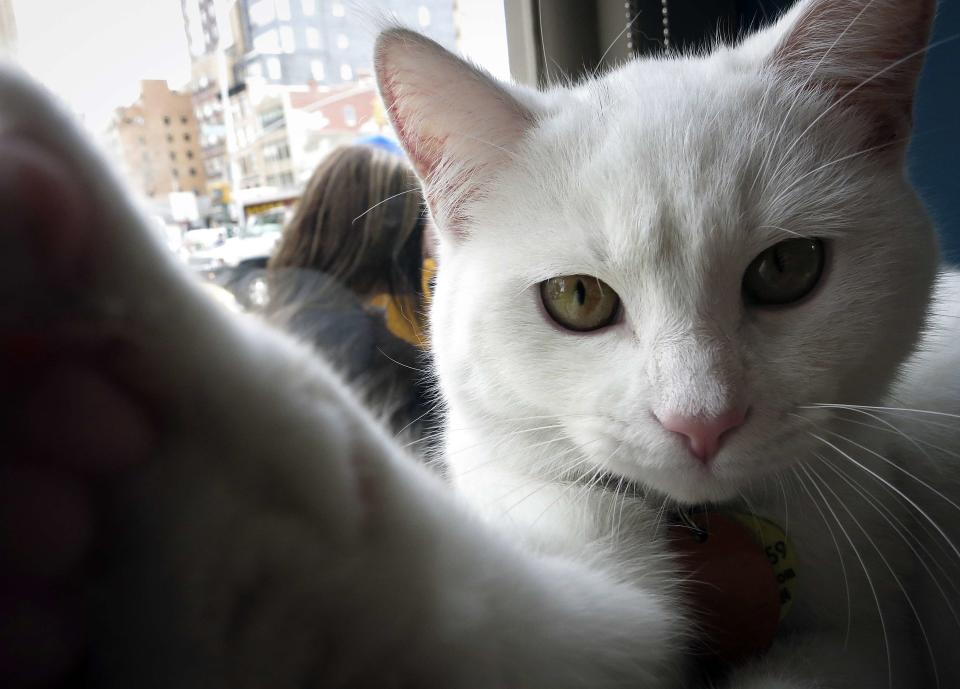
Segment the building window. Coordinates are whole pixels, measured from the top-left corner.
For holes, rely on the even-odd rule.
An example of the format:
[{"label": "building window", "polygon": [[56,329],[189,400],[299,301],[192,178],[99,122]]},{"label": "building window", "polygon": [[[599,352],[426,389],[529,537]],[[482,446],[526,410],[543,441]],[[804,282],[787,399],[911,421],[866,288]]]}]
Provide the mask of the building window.
[{"label": "building window", "polygon": [[283,26],[280,30],[280,45],[283,52],[290,53],[294,52],[296,47],[293,30],[290,26]]},{"label": "building window", "polygon": [[320,48],[320,34],[318,29],[310,27],[306,29],[306,43],[308,48],[316,50]]},{"label": "building window", "polygon": [[141,136],[137,138],[140,145],[145,145],[146,142],[145,137]]},{"label": "building window", "polygon": [[179,176],[179,172],[176,168],[172,168],[174,169],[171,169],[171,174],[173,177],[177,177]]},{"label": "building window", "polygon": [[189,150],[186,152],[186,156],[187,158],[192,160],[194,158],[194,154],[193,151]]},{"label": "building window", "polygon": [[282,106],[265,112],[260,115],[260,120],[262,128],[267,128],[278,122],[283,122],[284,118],[284,112]]},{"label": "building window", "polygon": [[169,155],[171,161],[175,161],[176,159],[176,153],[174,152],[170,152]]},{"label": "building window", "polygon": [[316,11],[316,0],[301,0],[302,11],[305,16],[313,16]]},{"label": "building window", "polygon": [[346,126],[351,127],[356,126],[357,122],[357,116],[356,109],[352,104],[343,105],[343,115]]},{"label": "building window", "polygon": [[352,67],[348,64],[341,64],[340,71],[341,80],[348,81],[352,80],[353,76],[353,72]]},{"label": "building window", "polygon": [[188,117],[185,115],[181,115],[180,118],[180,123],[186,125],[188,122]]},{"label": "building window", "polygon": [[311,66],[311,74],[314,80],[319,81],[323,81],[325,78],[325,68],[324,64],[322,60],[312,60],[310,64]]},{"label": "building window", "polygon": [[333,17],[345,17],[345,7],[343,3],[339,2],[334,2],[331,9]]},{"label": "building window", "polygon": [[174,138],[172,134],[167,134],[166,137],[166,139],[168,143],[172,143],[174,140]]},{"label": "building window", "polygon": [[261,78],[263,75],[263,66],[258,62],[249,65],[246,70],[248,78]]},{"label": "building window", "polygon": [[254,2],[249,5],[249,15],[251,23],[257,26],[262,26],[270,23],[277,17],[273,0],[259,0],[258,2]]},{"label": "building window", "polygon": [[272,29],[256,36],[253,41],[255,50],[263,54],[274,54],[280,52],[280,35],[276,29]]},{"label": "building window", "polygon": [[188,133],[184,133],[183,136],[183,140],[188,142],[191,141],[192,136]]},{"label": "building window", "polygon": [[171,119],[169,116],[165,116],[164,115],[163,120],[164,125],[169,126],[171,123]]},{"label": "building window", "polygon": [[431,22],[431,15],[429,10],[426,6],[422,5],[418,7],[418,21],[421,27],[428,27]]},{"label": "building window", "polygon": [[276,11],[278,19],[287,21],[291,19],[290,0],[275,0]]},{"label": "building window", "polygon": [[197,173],[197,172],[195,168],[191,167],[190,169],[189,167],[189,173],[191,177],[195,177]]},{"label": "building window", "polygon": [[341,50],[345,50],[349,45],[349,38],[344,34],[342,33],[337,35],[336,42],[337,47]]},{"label": "building window", "polygon": [[278,58],[269,58],[267,61],[267,69],[269,77],[274,80],[278,80],[282,78],[282,69],[281,64]]}]

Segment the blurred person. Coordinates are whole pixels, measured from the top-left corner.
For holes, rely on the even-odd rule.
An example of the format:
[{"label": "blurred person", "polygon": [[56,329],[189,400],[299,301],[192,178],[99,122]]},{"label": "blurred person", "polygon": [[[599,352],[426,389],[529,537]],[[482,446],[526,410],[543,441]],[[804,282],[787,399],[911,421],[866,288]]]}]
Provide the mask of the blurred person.
[{"label": "blurred person", "polygon": [[362,144],[337,148],[326,157],[313,174],[268,266],[270,294],[265,316],[288,331],[313,343],[361,392],[370,406],[386,416],[396,432],[409,429],[414,436],[427,432],[432,425],[431,403],[424,360],[424,251],[427,221],[419,185],[405,159],[379,140],[369,140]]}]

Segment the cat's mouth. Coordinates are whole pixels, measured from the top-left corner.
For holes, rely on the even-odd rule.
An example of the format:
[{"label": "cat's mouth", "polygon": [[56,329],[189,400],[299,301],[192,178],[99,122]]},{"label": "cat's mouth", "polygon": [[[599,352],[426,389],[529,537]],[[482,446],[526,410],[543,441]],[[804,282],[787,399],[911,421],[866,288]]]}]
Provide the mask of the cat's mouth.
[{"label": "cat's mouth", "polygon": [[682,448],[662,443],[651,446],[642,446],[629,440],[609,439],[618,449],[614,452],[597,451],[597,442],[591,441],[581,446],[595,466],[610,475],[608,481],[615,483],[620,480],[651,489],[684,505],[698,505],[736,499],[751,485],[780,472],[795,464],[793,446],[794,442],[803,432],[803,428],[791,427],[762,442],[752,443],[740,441],[721,449],[711,462],[703,462],[692,457]]}]

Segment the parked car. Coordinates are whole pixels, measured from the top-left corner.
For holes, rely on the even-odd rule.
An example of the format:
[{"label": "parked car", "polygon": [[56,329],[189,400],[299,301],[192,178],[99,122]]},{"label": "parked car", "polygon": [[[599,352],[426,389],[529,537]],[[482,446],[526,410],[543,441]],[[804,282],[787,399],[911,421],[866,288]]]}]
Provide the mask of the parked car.
[{"label": "parked car", "polygon": [[190,265],[207,279],[231,292],[244,308],[257,308],[265,305],[267,297],[266,264],[280,238],[285,220],[289,212],[285,209],[273,209],[249,218],[246,225],[237,229],[234,236],[228,236],[220,244],[191,253]]}]

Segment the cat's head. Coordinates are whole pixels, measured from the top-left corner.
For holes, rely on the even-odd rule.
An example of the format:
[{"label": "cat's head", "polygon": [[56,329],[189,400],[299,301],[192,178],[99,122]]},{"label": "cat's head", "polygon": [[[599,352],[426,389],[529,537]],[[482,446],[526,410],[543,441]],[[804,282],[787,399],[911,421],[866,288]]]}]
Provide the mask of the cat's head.
[{"label": "cat's head", "polygon": [[378,80],[394,126],[418,171],[442,239],[431,336],[444,395],[459,417],[491,431],[522,427],[522,419],[554,418],[526,425],[553,425],[554,445],[530,433],[530,458],[559,473],[577,463],[587,473],[602,467],[686,502],[728,498],[750,482],[810,456],[814,424],[822,424],[828,412],[804,407],[819,403],[871,403],[886,391],[922,327],[936,264],[934,231],[903,171],[913,96],[934,9],[934,0],[817,0],[802,3],[769,28],[734,47],[722,47],[708,55],[639,60],[578,86],[544,93],[503,85],[418,35],[397,28],[380,35],[376,57]]}]

